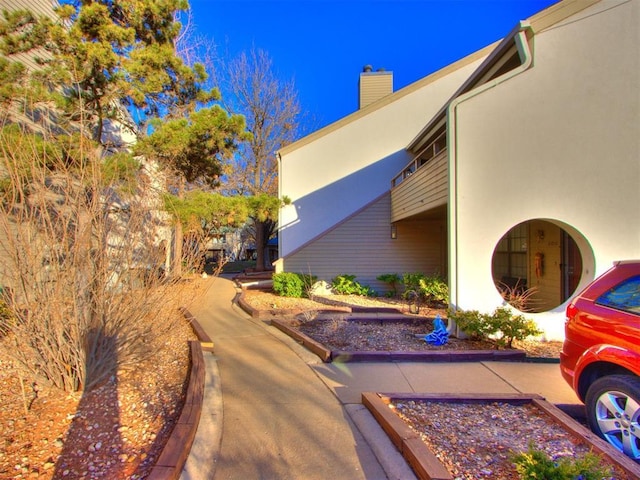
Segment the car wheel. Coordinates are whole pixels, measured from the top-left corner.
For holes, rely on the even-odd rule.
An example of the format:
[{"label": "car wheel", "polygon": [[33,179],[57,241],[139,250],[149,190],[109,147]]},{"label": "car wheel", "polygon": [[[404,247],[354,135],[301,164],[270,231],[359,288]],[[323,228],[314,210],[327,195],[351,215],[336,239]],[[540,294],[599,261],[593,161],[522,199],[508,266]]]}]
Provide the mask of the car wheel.
[{"label": "car wheel", "polygon": [[600,378],[593,383],[588,390],[585,401],[589,426],[596,434],[607,441],[617,449],[636,461],[640,460],[640,378],[630,375],[611,375]]}]

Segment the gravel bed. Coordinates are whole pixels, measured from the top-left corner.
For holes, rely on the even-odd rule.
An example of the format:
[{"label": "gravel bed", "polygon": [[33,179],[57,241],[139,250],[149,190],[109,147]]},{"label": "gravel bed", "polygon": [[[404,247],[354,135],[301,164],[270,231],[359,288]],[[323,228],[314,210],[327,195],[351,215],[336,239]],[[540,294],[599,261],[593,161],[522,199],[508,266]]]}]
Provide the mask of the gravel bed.
[{"label": "gravel bed", "polygon": [[[589,446],[575,438],[532,404],[515,404],[499,402],[485,403],[454,403],[426,400],[395,400],[388,406],[413,429],[448,470],[456,480],[477,480],[481,479],[506,480],[519,478],[511,458],[514,454],[527,451],[530,442],[538,449],[543,450],[552,458],[581,456],[590,451]],[[610,479],[631,480],[624,472],[616,470]]]},{"label": "gravel bed", "polygon": [[348,320],[338,317],[330,319],[318,319],[301,323],[296,327],[302,332],[333,350],[364,351],[407,351],[411,352],[435,350],[491,350],[495,348],[494,344],[490,342],[463,340],[451,337],[445,345],[437,346],[427,343],[422,337],[433,330],[433,320],[425,318],[398,321],[394,320]]},{"label": "gravel bed", "polygon": [[[425,334],[431,332],[433,319],[438,314],[445,320],[447,314],[446,309],[422,307],[419,315],[409,315],[407,303],[397,299],[364,297],[353,295],[337,295],[317,296],[313,299],[281,297],[268,290],[249,290],[243,291],[244,299],[249,305],[257,310],[270,311],[280,319],[331,349],[341,350],[376,351],[482,350],[496,349],[494,342],[478,342],[450,337],[448,343],[442,346],[429,345],[422,338],[416,338],[415,334]],[[331,307],[340,308],[367,307],[384,308],[393,308],[405,314],[407,319],[414,319],[416,323],[390,322],[381,323],[378,321],[371,322],[344,320],[344,313],[336,312],[328,317],[318,318],[319,312]],[[559,359],[562,342],[544,342],[532,340],[514,342],[513,347],[525,351],[528,357],[533,358]],[[278,311],[288,312],[278,316]]]}]

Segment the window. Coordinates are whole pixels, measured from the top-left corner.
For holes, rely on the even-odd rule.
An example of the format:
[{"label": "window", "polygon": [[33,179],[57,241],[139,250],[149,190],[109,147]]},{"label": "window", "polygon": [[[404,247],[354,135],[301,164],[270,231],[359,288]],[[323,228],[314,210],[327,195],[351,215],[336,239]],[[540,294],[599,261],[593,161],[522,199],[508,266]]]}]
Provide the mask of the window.
[{"label": "window", "polygon": [[627,279],[599,297],[596,301],[597,304],[624,311],[636,314],[640,314],[640,276],[635,276]]},{"label": "window", "polygon": [[522,223],[513,228],[504,236],[500,240],[494,251],[492,268],[494,277],[496,284],[502,284],[508,288],[527,289],[528,257],[528,223]]}]

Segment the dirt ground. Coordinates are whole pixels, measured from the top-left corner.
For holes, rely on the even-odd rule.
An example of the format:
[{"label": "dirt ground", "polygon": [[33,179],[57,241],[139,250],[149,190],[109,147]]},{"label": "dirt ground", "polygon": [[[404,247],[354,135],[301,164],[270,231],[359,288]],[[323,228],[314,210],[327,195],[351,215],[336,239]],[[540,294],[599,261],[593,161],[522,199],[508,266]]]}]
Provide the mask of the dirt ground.
[{"label": "dirt ground", "polygon": [[148,476],[164,446],[181,411],[189,365],[188,341],[196,339],[191,328],[179,311],[175,310],[176,322],[171,335],[163,339],[164,344],[133,371],[119,371],[116,377],[89,392],[67,393],[47,386],[44,382],[23,377],[9,355],[0,355],[0,479],[139,479]]}]

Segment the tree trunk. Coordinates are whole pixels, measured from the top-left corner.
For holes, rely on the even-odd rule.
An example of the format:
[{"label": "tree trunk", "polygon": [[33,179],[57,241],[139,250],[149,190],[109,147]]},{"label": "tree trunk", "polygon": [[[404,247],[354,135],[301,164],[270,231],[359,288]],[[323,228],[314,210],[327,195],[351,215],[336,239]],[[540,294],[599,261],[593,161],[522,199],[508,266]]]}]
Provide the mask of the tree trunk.
[{"label": "tree trunk", "polygon": [[256,271],[260,272],[265,271],[265,248],[266,244],[265,235],[265,226],[264,222],[254,219],[255,229],[255,242],[257,259],[256,260]]},{"label": "tree trunk", "polygon": [[180,277],[182,274],[183,234],[181,222],[177,222],[174,228],[173,249],[173,253],[171,273],[171,277]]}]

